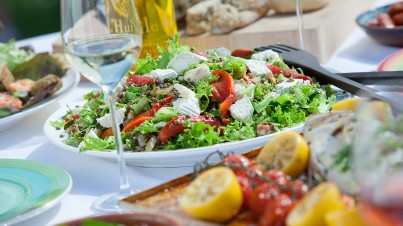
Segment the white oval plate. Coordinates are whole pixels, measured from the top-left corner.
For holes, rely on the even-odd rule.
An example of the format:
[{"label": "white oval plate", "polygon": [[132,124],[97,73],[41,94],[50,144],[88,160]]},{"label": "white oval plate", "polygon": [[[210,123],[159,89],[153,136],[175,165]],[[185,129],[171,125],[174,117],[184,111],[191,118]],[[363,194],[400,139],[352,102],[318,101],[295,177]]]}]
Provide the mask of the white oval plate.
[{"label": "white oval plate", "polygon": [[[241,154],[263,146],[264,144],[279,132],[275,133],[250,139],[234,142],[223,143],[205,147],[174,150],[168,150],[148,152],[125,152],[124,155],[127,164],[142,167],[187,167],[194,166],[195,163],[203,161],[210,153],[218,151],[225,154],[232,152],[234,153]],[[52,143],[61,148],[72,152],[79,153],[79,149],[65,144],[61,135],[66,135],[62,129],[58,130],[50,124],[50,121],[60,120],[67,110],[67,106],[62,108],[53,113],[46,121],[44,125],[44,133]],[[111,160],[117,160],[117,154],[114,150],[101,152],[99,151],[85,151],[80,153]],[[301,125],[291,128],[284,129],[283,131],[288,130],[293,130],[298,132],[302,132],[303,125]],[[208,159],[211,163],[219,161],[218,155],[215,155]],[[84,102],[74,102],[68,105],[72,108],[78,105],[78,106],[83,105]]]},{"label": "white oval plate", "polygon": [[57,92],[50,96],[46,98],[40,102],[17,113],[0,119],[0,132],[1,132],[16,124],[26,117],[59,100],[73,90],[78,84],[80,79],[80,75],[77,71],[73,69],[69,69],[62,78],[62,87]]}]

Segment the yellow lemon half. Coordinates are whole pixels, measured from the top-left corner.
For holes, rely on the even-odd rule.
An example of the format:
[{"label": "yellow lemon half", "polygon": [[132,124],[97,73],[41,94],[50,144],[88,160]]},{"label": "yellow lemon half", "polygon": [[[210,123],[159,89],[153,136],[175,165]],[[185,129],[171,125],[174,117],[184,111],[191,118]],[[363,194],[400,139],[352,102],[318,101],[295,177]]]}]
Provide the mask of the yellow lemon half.
[{"label": "yellow lemon half", "polygon": [[257,157],[257,162],[265,164],[273,168],[279,169],[288,175],[294,178],[298,178],[306,169],[309,157],[309,149],[308,145],[301,135],[296,132],[292,131],[286,131],[279,134],[274,137],[263,147],[261,151]]},{"label": "yellow lemon half", "polygon": [[241,188],[233,171],[227,167],[214,167],[204,172],[193,181],[189,185],[179,199],[180,207],[190,216],[198,219],[216,222],[223,222],[227,221],[236,215],[239,211],[241,207],[243,198]]},{"label": "yellow lemon half", "polygon": [[346,208],[339,210],[330,212],[325,215],[325,219],[326,223],[327,226],[363,226],[365,225],[360,216],[360,214],[357,207],[352,207],[350,208]]},{"label": "yellow lemon half", "polygon": [[307,194],[294,208],[289,214],[286,219],[286,226],[321,226],[325,225],[325,215],[330,212],[342,209],[343,208],[343,204],[341,200],[340,193],[336,185],[330,182],[325,182],[320,184]]}]

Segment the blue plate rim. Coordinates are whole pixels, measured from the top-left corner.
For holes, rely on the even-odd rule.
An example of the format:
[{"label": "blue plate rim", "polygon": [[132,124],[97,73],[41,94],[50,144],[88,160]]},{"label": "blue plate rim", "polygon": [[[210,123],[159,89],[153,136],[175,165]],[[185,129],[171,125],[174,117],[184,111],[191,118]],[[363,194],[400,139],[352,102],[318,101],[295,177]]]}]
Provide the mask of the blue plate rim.
[{"label": "blue plate rim", "polygon": [[[10,219],[0,222],[0,224],[5,225],[10,225],[24,221],[39,215],[55,206],[60,203],[63,198],[69,194],[71,190],[73,185],[73,181],[71,175],[64,169],[60,167],[53,164],[42,162],[32,160],[18,159],[8,158],[10,159],[0,159],[0,161],[6,161],[15,162],[20,161],[28,164],[32,164],[41,165],[48,168],[58,169],[62,173],[66,176],[68,183],[63,192],[62,192],[50,200],[45,204],[39,207],[31,209],[21,210],[20,214]],[[47,175],[42,173],[41,174],[48,178],[51,178]],[[32,203],[35,204],[36,202]]]}]

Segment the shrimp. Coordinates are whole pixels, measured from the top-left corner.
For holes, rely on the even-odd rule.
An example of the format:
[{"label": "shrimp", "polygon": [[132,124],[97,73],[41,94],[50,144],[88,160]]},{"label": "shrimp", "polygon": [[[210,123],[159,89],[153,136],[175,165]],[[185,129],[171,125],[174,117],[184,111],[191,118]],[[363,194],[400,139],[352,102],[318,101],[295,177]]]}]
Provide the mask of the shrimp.
[{"label": "shrimp", "polygon": [[0,107],[9,107],[19,109],[23,108],[22,107],[22,101],[18,98],[8,95],[9,94],[0,93]]},{"label": "shrimp", "polygon": [[8,92],[12,92],[27,91],[31,91],[32,86],[35,84],[35,81],[34,81],[30,79],[21,79],[9,84],[9,86],[7,88]]}]

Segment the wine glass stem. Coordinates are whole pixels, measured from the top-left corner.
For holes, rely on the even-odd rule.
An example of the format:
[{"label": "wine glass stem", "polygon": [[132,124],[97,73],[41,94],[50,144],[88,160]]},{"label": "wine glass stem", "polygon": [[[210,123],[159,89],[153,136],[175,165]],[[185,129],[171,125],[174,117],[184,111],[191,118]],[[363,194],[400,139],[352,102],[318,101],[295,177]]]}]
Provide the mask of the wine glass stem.
[{"label": "wine glass stem", "polygon": [[301,0],[295,0],[296,2],[296,12],[297,20],[298,32],[300,44],[300,48],[303,49],[305,49],[304,38],[304,28],[302,18],[303,11],[302,13],[302,7]]},{"label": "wine glass stem", "polygon": [[124,157],[123,152],[121,136],[119,127],[117,114],[115,97],[115,93],[113,89],[106,89],[108,90],[104,90],[105,95],[107,95],[107,100],[112,118],[112,128],[114,136],[116,150],[118,155],[118,160],[120,179],[119,193],[118,194],[119,198],[123,198],[131,194],[131,188],[127,177],[126,170],[126,166]]}]

